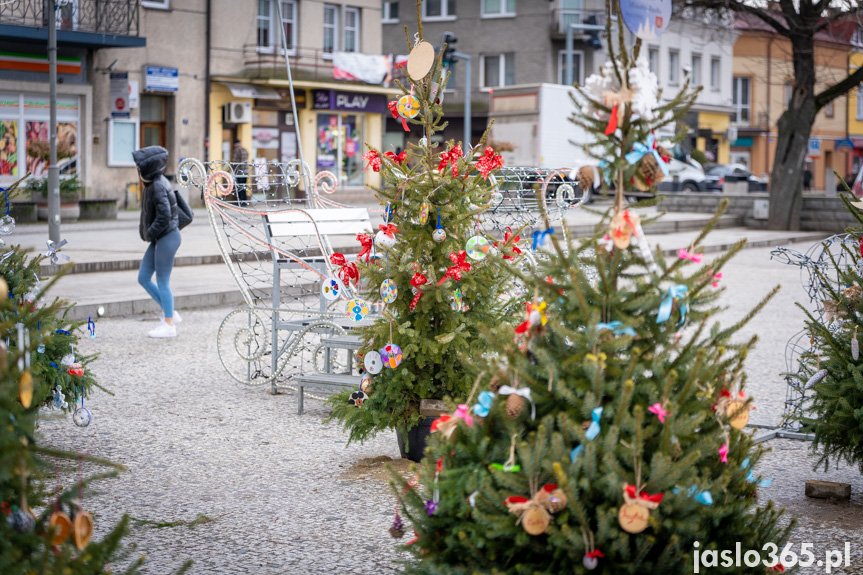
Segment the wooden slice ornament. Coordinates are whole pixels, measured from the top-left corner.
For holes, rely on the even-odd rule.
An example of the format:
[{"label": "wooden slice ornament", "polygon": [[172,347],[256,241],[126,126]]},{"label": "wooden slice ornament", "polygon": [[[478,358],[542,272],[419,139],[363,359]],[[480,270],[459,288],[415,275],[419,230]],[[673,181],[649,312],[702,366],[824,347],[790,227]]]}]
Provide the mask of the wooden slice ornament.
[{"label": "wooden slice ornament", "polygon": [[424,41],[419,43],[412,49],[408,58],[407,67],[407,72],[409,77],[414,80],[418,80],[424,78],[431,70],[434,64],[435,56],[435,52],[434,47],[429,43]]},{"label": "wooden slice ornament", "polygon": [[542,534],[546,532],[551,522],[551,516],[543,507],[535,506],[527,510],[521,518],[521,522],[522,526],[527,533],[534,536]]},{"label": "wooden slice ornament", "polygon": [[631,503],[622,505],[619,511],[618,517],[621,528],[625,531],[632,534],[636,534],[645,530],[648,526],[649,510],[641,505]]},{"label": "wooden slice ornament", "polygon": [[51,538],[52,545],[62,545],[68,538],[72,531],[72,521],[66,513],[60,510],[55,510],[51,515],[49,519],[49,524],[53,531],[52,540]]},{"label": "wooden slice ornament", "polygon": [[32,376],[29,371],[26,371],[21,374],[19,382],[19,398],[22,406],[26,409],[30,407],[32,402],[34,388]]},{"label": "wooden slice ornament", "polygon": [[610,225],[609,235],[615,247],[622,250],[628,248],[631,242],[632,233],[628,222],[626,222],[623,211],[617,213],[612,217]]},{"label": "wooden slice ornament", "polygon": [[85,549],[91,540],[93,528],[93,520],[91,515],[86,510],[80,510],[75,515],[72,526],[73,540],[76,547],[80,550]]}]

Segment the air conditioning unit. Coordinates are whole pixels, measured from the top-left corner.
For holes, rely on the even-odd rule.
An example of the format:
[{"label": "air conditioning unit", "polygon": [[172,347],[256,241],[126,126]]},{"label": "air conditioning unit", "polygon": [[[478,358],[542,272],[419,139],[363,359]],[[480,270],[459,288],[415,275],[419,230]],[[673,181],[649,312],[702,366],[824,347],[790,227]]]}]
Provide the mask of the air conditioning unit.
[{"label": "air conditioning unit", "polygon": [[252,114],[251,103],[238,101],[229,101],[225,107],[225,121],[228,123],[250,123],[252,120]]}]

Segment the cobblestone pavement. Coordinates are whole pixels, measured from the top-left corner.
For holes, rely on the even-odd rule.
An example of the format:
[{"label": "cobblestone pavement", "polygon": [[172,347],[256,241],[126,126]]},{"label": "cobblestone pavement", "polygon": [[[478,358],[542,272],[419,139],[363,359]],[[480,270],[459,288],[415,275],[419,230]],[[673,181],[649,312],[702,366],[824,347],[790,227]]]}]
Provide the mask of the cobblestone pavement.
[{"label": "cobblestone pavement", "polygon": [[[362,445],[345,446],[345,434],[334,424],[322,424],[327,412],[320,401],[308,400],[304,417],[296,415],[296,397],[291,393],[271,397],[264,388],[246,388],[233,383],[223,370],[216,355],[215,333],[228,308],[185,311],[177,340],[153,340],[146,337],[156,318],[103,319],[98,323],[96,340],[82,339],[81,352],[102,352],[93,369],[100,382],[115,393],[114,398],[98,391],[87,404],[95,419],[88,429],[75,428],[69,419],[45,419],[40,426],[48,444],[108,458],[129,468],[117,478],[101,482],[84,504],[97,514],[96,528],[99,535],[125,512],[137,519],[155,522],[193,521],[200,513],[215,520],[192,527],[135,526],[131,538],[148,558],[148,573],[167,574],[187,559],[194,559],[193,574],[377,573],[394,571],[401,556],[387,532],[393,516],[394,498],[386,484],[378,479],[344,479],[341,474],[363,457],[399,456],[394,435],[388,432]],[[773,486],[761,490],[762,501],[771,498],[801,520],[792,537],[795,553],[802,542],[813,542],[818,554],[851,541],[853,567],[833,573],[863,573],[863,545],[858,541],[863,522],[863,480],[857,470],[843,465],[836,471],[814,473],[806,441],[774,440],[767,443],[772,449],[756,472],[774,479]],[[785,389],[779,373],[783,371],[785,341],[802,327],[802,314],[792,303],[803,296],[797,268],[770,263],[768,249],[745,250],[725,269],[723,302],[733,307],[721,315],[723,323],[738,319],[778,282],[784,287],[742,334],[759,333],[760,343],[748,359],[749,391],[757,401],[753,422],[777,424],[783,408]],[[852,503],[832,504],[803,497],[803,482],[817,478],[852,483]]]}]

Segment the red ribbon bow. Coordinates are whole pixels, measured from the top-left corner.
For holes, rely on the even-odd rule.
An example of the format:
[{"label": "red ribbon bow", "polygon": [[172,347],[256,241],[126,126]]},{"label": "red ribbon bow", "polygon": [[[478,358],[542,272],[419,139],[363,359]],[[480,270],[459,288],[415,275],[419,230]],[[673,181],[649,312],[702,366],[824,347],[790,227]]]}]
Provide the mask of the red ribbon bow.
[{"label": "red ribbon bow", "polygon": [[357,257],[358,262],[364,254],[366,257],[364,262],[368,264],[373,240],[371,236],[367,234],[358,234],[356,238],[361,244],[362,248],[360,252]]},{"label": "red ribbon bow", "polygon": [[359,279],[359,272],[355,263],[347,261],[344,255],[340,253],[333,253],[331,257],[331,264],[341,267],[340,268],[337,274],[345,286],[349,285],[352,280],[355,285]]},{"label": "red ribbon bow", "polygon": [[636,487],[632,485],[626,485],[625,489],[628,496],[632,499],[636,499],[645,501],[650,503],[654,503],[658,505],[662,500],[664,496],[664,493],[650,495],[645,491],[642,490],[637,496],[636,493]]},{"label": "red ribbon bow", "polygon": [[374,172],[380,172],[382,161],[381,157],[377,151],[371,150],[362,156],[362,160],[366,160],[370,163],[364,168],[363,172],[370,167],[372,168]]},{"label": "red ribbon bow", "polygon": [[[504,238],[503,245],[509,244],[512,237],[512,253],[517,255],[521,254],[520,248],[516,245],[519,240],[520,242],[520,236],[515,236],[513,239],[513,233],[510,227],[507,227],[506,230],[507,230],[504,234]],[[514,260],[516,256],[508,255],[503,255],[504,260]],[[497,242],[493,246],[498,247]]]},{"label": "red ribbon bow", "polygon": [[401,120],[404,131],[410,131],[406,118],[402,117],[398,112],[398,103],[396,100],[388,102],[388,107],[394,119]]},{"label": "red ribbon bow", "polygon": [[476,163],[476,166],[479,170],[485,181],[492,170],[502,167],[503,163],[502,156],[496,155],[492,147],[486,147],[484,155],[479,158]]},{"label": "red ribbon bow", "polygon": [[394,238],[394,234],[399,232],[396,226],[392,224],[379,224],[379,230],[389,237]]},{"label": "red ribbon bow", "polygon": [[409,306],[409,311],[414,311],[416,306],[418,302],[424,294],[424,292],[418,290],[419,286],[426,284],[428,280],[422,273],[416,272],[410,281],[411,285],[414,289],[415,294]]},{"label": "red ribbon bow", "polygon": [[454,265],[448,268],[446,272],[437,285],[441,285],[449,276],[457,281],[460,281],[462,276],[462,271],[466,272],[471,270],[471,264],[466,261],[466,253],[464,250],[460,250],[457,254],[451,252],[449,256]]},{"label": "red ribbon bow", "polygon": [[587,553],[584,555],[589,558],[603,558],[606,556],[598,549],[595,550]]},{"label": "red ribbon bow", "polygon": [[461,145],[457,145],[449,151],[440,154],[441,160],[438,167],[439,172],[443,172],[447,166],[451,163],[453,177],[458,177],[458,160],[462,157],[463,153]]},{"label": "red ribbon bow", "polygon": [[406,159],[407,150],[406,150],[397,155],[394,152],[390,151],[385,152],[384,155],[386,157],[394,163],[399,165],[403,164]]}]

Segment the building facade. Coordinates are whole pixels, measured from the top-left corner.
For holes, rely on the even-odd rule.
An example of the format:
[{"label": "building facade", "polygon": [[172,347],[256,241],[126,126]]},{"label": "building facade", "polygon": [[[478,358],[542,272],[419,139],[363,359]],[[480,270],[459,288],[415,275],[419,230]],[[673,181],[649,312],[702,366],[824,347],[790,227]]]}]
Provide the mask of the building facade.
[{"label": "building facade", "polygon": [[[740,15],[735,21],[735,27],[740,33],[734,45],[733,104],[735,108],[734,124],[737,129],[737,139],[732,146],[732,157],[742,162],[747,162],[754,175],[765,176],[771,173],[776,149],[777,123],[791,97],[794,79],[792,56],[790,42],[756,18]],[[833,169],[842,174],[846,170],[853,155],[846,142],[849,129],[848,111],[848,97],[843,94],[817,114],[811,135],[808,168],[812,174],[811,189],[834,188]],[[833,28],[816,34],[815,51],[816,71],[816,92],[846,77],[849,65],[850,34],[853,28],[838,25]]]}]

